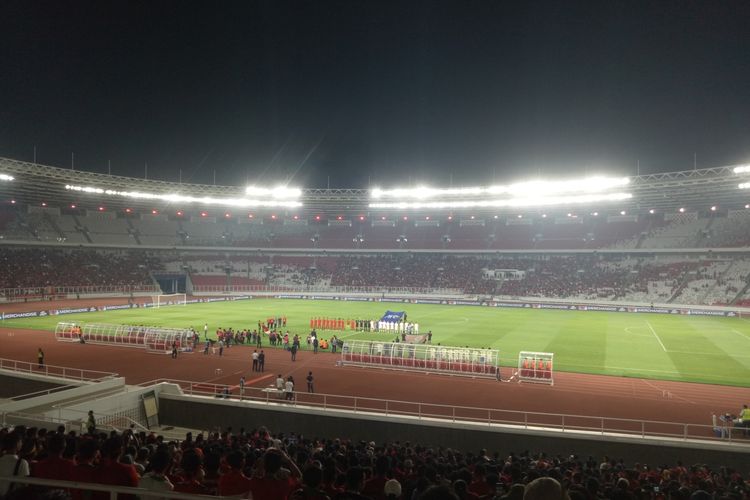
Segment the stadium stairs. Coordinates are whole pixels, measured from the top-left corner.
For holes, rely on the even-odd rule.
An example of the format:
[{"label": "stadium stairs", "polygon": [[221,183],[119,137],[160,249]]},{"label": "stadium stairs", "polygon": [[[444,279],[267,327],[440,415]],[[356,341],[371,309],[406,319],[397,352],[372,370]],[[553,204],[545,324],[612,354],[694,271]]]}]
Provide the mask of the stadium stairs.
[{"label": "stadium stairs", "polygon": [[682,292],[687,286],[691,282],[691,277],[689,273],[685,273],[682,277],[680,284],[678,286],[667,301],[667,303],[673,303],[680,296]]},{"label": "stadium stairs", "polygon": [[73,218],[75,222],[77,228],[80,228],[79,231],[88,243],[93,243],[93,241],[87,228],[87,227],[82,224],[79,219],[77,215],[73,215]]},{"label": "stadium stairs", "polygon": [[66,235],[59,226],[56,222],[46,211],[43,215],[44,219],[51,228],[57,233],[58,237],[63,241],[67,239]]},{"label": "stadium stairs", "polygon": [[744,298],[750,289],[750,277],[748,277],[748,280],[746,284],[742,289],[734,298],[730,303],[730,305],[734,305],[736,304]]}]

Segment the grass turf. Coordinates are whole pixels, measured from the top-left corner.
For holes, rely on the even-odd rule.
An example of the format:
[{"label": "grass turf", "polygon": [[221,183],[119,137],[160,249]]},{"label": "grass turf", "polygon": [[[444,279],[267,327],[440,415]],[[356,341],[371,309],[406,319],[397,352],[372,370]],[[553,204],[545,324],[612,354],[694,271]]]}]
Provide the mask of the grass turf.
[{"label": "grass turf", "polygon": [[[555,370],[744,386],[750,385],[750,321],[738,318],[704,317],[673,315],[492,308],[485,307],[275,299],[257,299],[229,302],[219,302],[166,307],[158,309],[133,309],[3,321],[0,326],[53,330],[58,321],[85,323],[113,323],[179,327],[193,326],[201,335],[204,323],[208,323],[210,332],[215,332],[218,327],[255,328],[258,320],[284,314],[288,317],[288,329],[304,338],[309,330],[309,318],[316,316],[350,318],[379,318],[386,309],[406,310],[410,321],[419,322],[420,332],[433,331],[433,344],[494,348],[500,350],[502,366],[516,366],[519,350],[555,353]],[[395,335],[388,334],[320,331],[320,338],[328,338],[334,333],[341,338],[392,340]]]}]

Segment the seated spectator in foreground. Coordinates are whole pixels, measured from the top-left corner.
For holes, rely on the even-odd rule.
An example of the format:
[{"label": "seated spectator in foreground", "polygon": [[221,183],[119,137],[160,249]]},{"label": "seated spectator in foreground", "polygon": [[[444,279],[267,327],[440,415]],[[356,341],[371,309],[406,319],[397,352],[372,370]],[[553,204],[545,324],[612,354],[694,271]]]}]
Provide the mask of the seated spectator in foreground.
[{"label": "seated spectator in foreground", "polygon": [[186,450],[183,456],[180,464],[181,468],[181,474],[179,478],[175,480],[174,487],[175,492],[207,495],[212,493],[203,483],[204,473],[201,456],[194,450]]},{"label": "seated spectator in foreground", "polygon": [[245,463],[245,455],[240,451],[236,450],[229,453],[226,459],[226,463],[231,469],[220,476],[218,483],[218,495],[225,496],[245,495],[250,491],[251,479],[244,475],[243,470]]},{"label": "seated spectator in foreground", "polygon": [[[108,485],[117,486],[138,487],[138,477],[134,465],[120,462],[123,449],[123,442],[121,436],[115,435],[105,440],[102,450],[102,458],[95,477],[95,482]],[[95,498],[110,499],[107,493],[95,494]],[[119,499],[134,499],[133,495],[119,495]]]},{"label": "seated spectator in foreground", "polygon": [[290,500],[330,500],[330,498],[321,488],[323,481],[323,471],[319,462],[313,462],[305,467],[302,473],[302,487],[296,490],[289,496]]},{"label": "seated spectator in foreground", "polygon": [[[254,476],[251,481],[251,491],[254,499],[275,500],[285,500],[293,490],[297,488],[298,480],[301,476],[301,472],[295,463],[282,450],[272,448],[267,450],[261,459],[257,462]],[[283,467],[285,464],[289,468]]]},{"label": "seated spectator in foreground", "polygon": [[540,477],[527,484],[524,493],[523,500],[570,500],[568,495],[557,480],[550,477]]},{"label": "seated spectator in foreground", "polygon": [[347,470],[344,488],[343,492],[336,496],[335,500],[369,500],[371,499],[361,493],[365,484],[365,474],[363,469],[359,467],[352,467]]},{"label": "seated spectator in foreground", "polygon": [[[151,491],[160,492],[173,491],[174,487],[165,474],[166,471],[171,462],[171,458],[169,454],[166,450],[162,450],[155,453],[151,459],[149,465],[150,472],[146,473],[138,482],[138,487]],[[160,497],[146,497],[150,500],[164,500]]]},{"label": "seated spectator in foreground", "polygon": [[[71,472],[71,480],[75,482],[84,483],[92,483],[96,482],[96,467],[94,462],[99,452],[98,444],[94,439],[87,438],[80,443],[76,457],[76,463]],[[82,500],[84,497],[84,491],[75,489],[71,491],[73,500]],[[88,492],[85,497],[88,498]]]},{"label": "seated spectator in foreground", "polygon": [[[29,462],[19,456],[22,444],[22,435],[17,432],[11,432],[4,437],[2,444],[2,456],[0,456],[0,476],[13,476],[24,477],[29,476],[30,472]],[[11,490],[19,486],[6,481],[0,481],[0,496],[5,495]]]}]

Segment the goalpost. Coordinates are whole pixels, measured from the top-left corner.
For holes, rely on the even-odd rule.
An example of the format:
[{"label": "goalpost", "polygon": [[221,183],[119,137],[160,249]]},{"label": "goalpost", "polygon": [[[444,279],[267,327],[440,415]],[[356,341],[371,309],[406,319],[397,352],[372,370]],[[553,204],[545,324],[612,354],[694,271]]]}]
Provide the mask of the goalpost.
[{"label": "goalpost", "polygon": [[553,361],[554,353],[521,351],[518,360],[518,378],[520,382],[526,382],[541,383],[553,385],[554,381],[553,374]]},{"label": "goalpost", "polygon": [[172,294],[163,294],[152,296],[152,303],[154,307],[159,308],[164,306],[175,305],[186,305],[186,297],[187,297],[185,293],[176,293]]}]

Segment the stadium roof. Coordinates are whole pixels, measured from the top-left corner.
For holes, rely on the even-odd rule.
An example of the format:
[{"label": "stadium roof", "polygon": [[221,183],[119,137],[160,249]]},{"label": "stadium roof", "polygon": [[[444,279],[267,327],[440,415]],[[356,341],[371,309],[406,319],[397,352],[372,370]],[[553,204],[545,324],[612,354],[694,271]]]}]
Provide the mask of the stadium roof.
[{"label": "stadium roof", "polygon": [[[92,209],[102,204],[112,208],[132,207],[136,209],[169,208],[189,210],[203,209],[206,205],[148,199],[128,199],[66,189],[66,185],[91,186],[101,190],[166,194],[172,193],[199,198],[209,197],[215,199],[242,198],[246,196],[244,186],[225,186],[183,183],[118,176],[42,165],[0,157],[0,173],[14,177],[12,181],[0,182],[0,196],[5,202],[13,198],[17,203],[30,205],[46,203],[62,206],[73,203]],[[750,181],[750,172],[735,172],[737,165],[635,176],[629,178],[627,190],[633,197],[613,202],[600,202],[590,205],[563,206],[538,208],[489,208],[453,209],[453,213],[505,215],[522,213],[575,211],[581,213],[597,210],[603,213],[642,213],[652,210],[659,212],[674,212],[683,208],[687,211],[708,211],[713,205],[723,209],[740,209],[750,202],[750,189],[739,189],[739,184]],[[342,215],[383,215],[404,212],[404,209],[370,209],[371,193],[368,189],[302,189],[298,200],[303,205],[298,208],[260,208],[264,210],[286,211],[302,214],[322,213]],[[409,210],[408,213],[450,213],[447,209]]]}]

